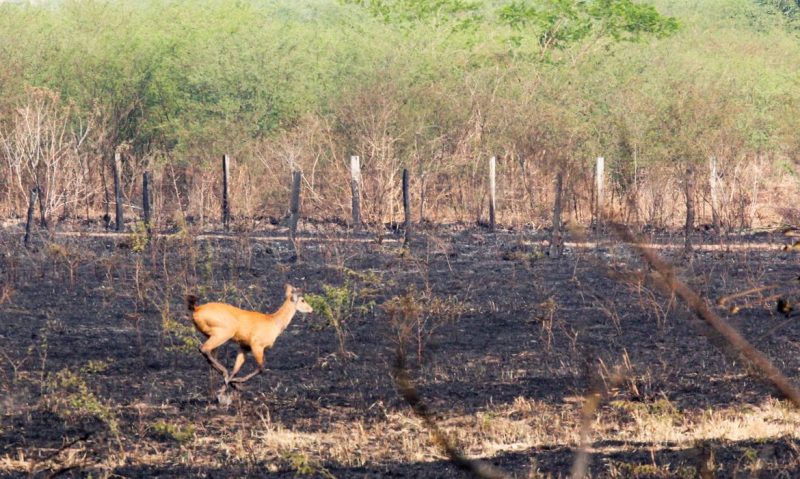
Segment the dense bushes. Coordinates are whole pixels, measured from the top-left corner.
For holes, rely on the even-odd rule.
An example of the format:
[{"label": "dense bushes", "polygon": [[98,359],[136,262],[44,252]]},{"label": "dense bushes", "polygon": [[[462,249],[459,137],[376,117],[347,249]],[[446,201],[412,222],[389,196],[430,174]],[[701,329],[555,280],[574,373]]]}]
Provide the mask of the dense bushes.
[{"label": "dense bushes", "polygon": [[[165,220],[175,213],[204,217],[218,210],[218,171],[212,160],[224,152],[234,156],[234,211],[242,216],[284,213],[289,169],[299,165],[307,175],[306,215],[347,217],[348,203],[347,156],[359,153],[364,166],[364,211],[372,222],[392,219],[398,212],[399,169],[411,168],[417,203],[424,191],[426,216],[436,220],[474,220],[485,214],[484,188],[486,158],[499,156],[500,223],[547,220],[554,168],[567,168],[570,212],[585,221],[591,204],[591,160],[605,155],[611,172],[612,204],[630,220],[665,225],[681,222],[681,180],[688,166],[705,173],[711,156],[717,159],[724,201],[713,206],[725,225],[735,227],[792,219],[793,211],[782,203],[797,197],[793,161],[797,153],[799,45],[789,21],[772,5],[739,0],[656,2],[655,7],[622,0],[601,0],[585,3],[537,1],[487,2],[406,0],[294,2],[287,1],[203,2],[152,0],[144,2],[77,0],[42,6],[0,4],[0,203],[6,214],[22,214],[27,188],[46,177],[30,159],[21,158],[25,116],[38,94],[59,99],[52,107],[68,128],[58,140],[73,151],[64,168],[79,171],[50,193],[49,214],[95,214],[104,206],[108,158],[121,146],[125,162],[125,194],[135,204],[140,174],[147,167],[155,172],[156,204]],[[707,180],[696,189],[704,222],[711,214]]]}]

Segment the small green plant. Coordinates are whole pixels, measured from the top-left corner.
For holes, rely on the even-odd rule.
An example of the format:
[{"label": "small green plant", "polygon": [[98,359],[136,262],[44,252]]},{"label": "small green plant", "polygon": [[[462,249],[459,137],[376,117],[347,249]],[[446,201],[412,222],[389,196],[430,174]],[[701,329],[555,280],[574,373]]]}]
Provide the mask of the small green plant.
[{"label": "small green plant", "polygon": [[327,479],[335,479],[335,477],[329,470],[322,466],[314,463],[307,455],[301,452],[290,452],[283,454],[283,458],[291,463],[291,467],[295,470],[296,475],[323,477]]},{"label": "small green plant", "polygon": [[349,275],[342,286],[335,286],[326,284],[322,286],[323,294],[306,294],[305,299],[313,307],[316,314],[325,320],[325,326],[332,327],[336,333],[339,346],[339,353],[343,356],[350,354],[346,348],[347,325],[353,318],[367,313],[373,309],[374,301],[368,299],[368,292],[361,292]]},{"label": "small green plant", "polygon": [[109,368],[110,364],[110,360],[90,360],[80,369],[81,373],[86,375],[97,374],[101,373],[105,371]]},{"label": "small green plant", "polygon": [[101,401],[90,389],[83,374],[83,370],[97,370],[97,363],[85,366],[77,373],[67,368],[60,370],[47,381],[46,391],[50,408],[57,414],[66,418],[95,417],[103,422],[115,436],[119,435],[118,421],[112,409]]},{"label": "small green plant", "polygon": [[129,239],[132,251],[138,253],[145,251],[150,241],[150,236],[148,232],[147,224],[143,221],[137,221],[134,225],[133,231],[129,234]]},{"label": "small green plant", "polygon": [[163,421],[158,421],[151,426],[151,435],[160,440],[165,440],[174,441],[183,444],[190,442],[194,439],[195,432],[194,428],[191,424],[184,426]]},{"label": "small green plant", "polygon": [[346,344],[346,334],[345,324],[350,318],[355,299],[351,294],[350,289],[345,286],[340,287],[327,285],[322,286],[323,294],[307,294],[305,297],[307,302],[313,307],[315,312],[326,321],[326,325],[331,327],[335,330],[339,346],[339,352],[343,355],[347,355]]}]

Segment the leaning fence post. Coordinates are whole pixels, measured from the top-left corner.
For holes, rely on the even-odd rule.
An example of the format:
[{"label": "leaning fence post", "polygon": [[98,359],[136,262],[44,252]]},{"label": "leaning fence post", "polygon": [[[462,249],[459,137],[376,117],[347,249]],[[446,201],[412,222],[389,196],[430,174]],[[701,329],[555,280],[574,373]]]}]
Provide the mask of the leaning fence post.
[{"label": "leaning fence post", "polygon": [[151,206],[149,186],[150,182],[150,175],[147,171],[143,173],[142,192],[142,205],[145,228],[149,238],[152,234]]},{"label": "leaning fence post", "polygon": [[496,156],[491,156],[489,164],[489,184],[490,190],[489,219],[489,223],[490,231],[495,232],[496,220],[495,216],[496,208]]},{"label": "leaning fence post", "polygon": [[403,205],[404,211],[404,247],[410,247],[411,227],[411,211],[410,204],[409,181],[409,174],[408,169],[404,168],[402,178]]},{"label": "leaning fence post", "polygon": [[38,188],[36,187],[32,187],[30,192],[29,201],[29,206],[27,212],[27,220],[25,229],[24,244],[27,247],[29,243],[31,231],[31,226],[33,221],[35,206],[36,198],[37,200]]},{"label": "leaning fence post", "polygon": [[222,220],[225,230],[229,229],[230,218],[229,197],[229,155],[223,155],[223,184],[222,207]]},{"label": "leaning fence post", "polygon": [[595,206],[596,210],[595,215],[596,226],[599,227],[602,225],[602,220],[604,204],[604,157],[597,157],[596,160],[595,187]]},{"label": "leaning fence post", "polygon": [[289,235],[290,242],[295,259],[298,255],[298,250],[296,238],[296,230],[300,213],[300,192],[302,175],[302,171],[298,169],[292,171],[292,188],[290,202]]},{"label": "leaning fence post", "polygon": [[116,231],[122,231],[124,222],[120,174],[121,164],[121,154],[115,151],[113,163],[114,187],[116,214]]},{"label": "leaning fence post", "polygon": [[352,219],[354,231],[360,231],[361,227],[361,210],[360,201],[361,179],[360,160],[359,156],[353,155],[350,158],[351,182],[352,204]]}]

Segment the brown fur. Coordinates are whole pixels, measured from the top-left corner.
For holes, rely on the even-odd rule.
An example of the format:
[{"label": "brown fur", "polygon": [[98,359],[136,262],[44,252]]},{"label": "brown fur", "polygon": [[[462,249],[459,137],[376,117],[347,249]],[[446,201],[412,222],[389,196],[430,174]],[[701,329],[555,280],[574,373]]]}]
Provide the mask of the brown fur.
[{"label": "brown fur", "polygon": [[[314,311],[305,301],[301,294],[287,283],[285,301],[276,312],[268,314],[240,309],[229,304],[214,302],[196,306],[197,298],[192,295],[186,295],[187,305],[196,328],[208,338],[200,349],[211,365],[221,373],[225,379],[226,384],[238,384],[246,381],[263,371],[265,350],[271,348],[277,338],[291,322],[296,312],[309,313]],[[217,361],[214,354],[215,350],[231,339],[240,345],[240,350],[231,373]],[[247,351],[251,351],[258,366],[257,370],[242,378],[234,378],[244,363]]]}]

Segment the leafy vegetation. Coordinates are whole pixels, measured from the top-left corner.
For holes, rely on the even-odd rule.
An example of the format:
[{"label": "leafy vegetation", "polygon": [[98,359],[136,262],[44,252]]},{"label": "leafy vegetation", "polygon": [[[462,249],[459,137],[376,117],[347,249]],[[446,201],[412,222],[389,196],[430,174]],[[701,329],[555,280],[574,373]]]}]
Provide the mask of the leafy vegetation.
[{"label": "leafy vegetation", "polygon": [[[480,195],[468,194],[484,187],[478,161],[494,154],[501,158],[501,222],[508,203],[535,220],[545,214],[553,167],[572,170],[567,187],[578,210],[591,207],[586,195],[588,162],[600,155],[607,157],[615,192],[643,223],[677,223],[679,216],[649,214],[651,197],[668,184],[678,184],[687,164],[704,168],[710,156],[717,158],[735,208],[720,213],[728,226],[748,226],[761,217],[775,221],[777,209],[755,213],[770,182],[781,182],[800,145],[796,135],[800,97],[796,71],[800,49],[794,25],[796,2],[735,0],[691,1],[575,0],[363,0],[204,2],[149,0],[142,2],[79,0],[38,4],[2,3],[0,13],[0,161],[0,203],[6,211],[22,214],[29,185],[50,178],[35,165],[15,164],[20,145],[26,144],[23,112],[36,97],[47,95],[63,105],[63,120],[77,141],[65,141],[52,149],[61,170],[88,172],[44,189],[49,214],[99,210],[104,200],[106,159],[123,145],[125,193],[135,195],[141,170],[148,168],[167,176],[160,190],[169,205],[179,204],[190,188],[180,175],[197,177],[222,152],[233,155],[241,198],[232,198],[238,215],[249,216],[284,203],[286,175],[296,165],[311,175],[314,205],[305,214],[346,217],[348,188],[342,182],[348,154],[361,154],[364,173],[364,215],[371,221],[390,221],[399,188],[398,172],[403,166],[426,176],[426,198],[439,204],[435,214],[443,218],[477,219],[485,208]],[[218,211],[218,197],[205,194],[202,202],[184,207],[202,218],[205,210]]]}]

